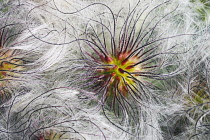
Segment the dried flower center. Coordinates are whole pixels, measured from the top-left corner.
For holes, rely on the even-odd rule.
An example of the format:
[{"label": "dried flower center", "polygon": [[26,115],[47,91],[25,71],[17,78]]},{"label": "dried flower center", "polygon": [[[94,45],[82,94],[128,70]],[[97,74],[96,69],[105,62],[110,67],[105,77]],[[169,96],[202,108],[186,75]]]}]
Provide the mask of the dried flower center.
[{"label": "dried flower center", "polygon": [[19,75],[17,72],[17,71],[22,69],[23,68],[19,65],[23,63],[22,62],[20,59],[16,58],[13,57],[13,55],[14,51],[10,50],[9,51],[3,52],[0,53],[0,81],[1,79],[0,85],[4,85],[4,82],[6,82],[2,79],[11,79]]},{"label": "dried flower center", "polygon": [[209,109],[210,107],[209,100],[210,102],[210,97],[208,93],[208,89],[206,83],[202,83],[199,85],[197,85],[192,89],[192,93],[189,93],[191,94],[185,97],[186,98],[188,102],[187,106],[196,106],[200,105],[201,106],[202,104],[202,109],[205,110]]},{"label": "dried flower center", "polygon": [[39,134],[39,136],[35,139],[38,140],[56,140],[67,139],[67,135],[66,137],[64,132],[60,132],[52,130],[47,130],[49,131],[45,131],[43,134]]},{"label": "dried flower center", "polygon": [[119,93],[123,95],[125,97],[127,96],[129,91],[128,86],[131,87],[135,85],[135,81],[133,79],[134,77],[137,78],[136,76],[130,73],[140,72],[141,68],[137,65],[134,65],[139,62],[139,60],[137,56],[134,56],[129,58],[130,53],[126,52],[118,54],[118,57],[108,57],[102,60],[106,65],[110,65],[108,66],[106,66],[102,71],[101,69],[100,74],[104,75],[104,78],[109,79],[107,85],[107,96],[111,95],[115,95]]}]

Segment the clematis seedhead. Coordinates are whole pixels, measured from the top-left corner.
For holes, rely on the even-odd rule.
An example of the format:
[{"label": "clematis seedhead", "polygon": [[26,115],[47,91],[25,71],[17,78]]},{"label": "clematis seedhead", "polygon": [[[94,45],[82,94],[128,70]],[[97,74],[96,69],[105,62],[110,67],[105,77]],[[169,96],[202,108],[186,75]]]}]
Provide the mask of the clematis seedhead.
[{"label": "clematis seedhead", "polygon": [[[119,94],[122,94],[122,96],[127,97],[129,93],[129,89],[128,89],[127,85],[134,86],[136,85],[135,81],[132,78],[130,74],[130,73],[134,73],[141,72],[141,68],[139,65],[135,65],[139,62],[139,57],[137,56],[128,56],[132,54],[129,52],[119,52],[117,56],[118,57],[109,56],[111,57],[107,56],[104,59],[102,56],[101,60],[106,66],[102,69],[97,70],[98,72],[98,77],[103,76],[102,80],[107,81],[108,81],[106,85],[107,87],[107,96],[119,96]],[[138,79],[139,78],[138,75],[134,75],[134,78]],[[116,89],[117,87],[118,91]]]},{"label": "clematis seedhead", "polygon": [[61,132],[51,129],[49,130],[45,130],[43,133],[41,132],[36,135],[35,134],[33,139],[32,137],[32,140],[59,140],[66,139],[69,137],[65,137],[65,132]]},{"label": "clematis seedhead", "polygon": [[[74,34],[74,39],[69,43],[71,55],[64,63],[67,64],[56,71],[57,74],[61,70],[63,77],[68,77],[68,86],[71,86],[83,91],[81,96],[87,96],[83,98],[96,99],[103,109],[113,110],[115,115],[124,118],[129,114],[135,121],[138,117],[137,110],[149,102],[152,102],[156,100],[155,90],[160,89],[157,81],[164,80],[173,76],[179,72],[179,66],[176,54],[182,53],[182,49],[177,53],[176,49],[184,44],[182,38],[187,35],[168,30],[164,25],[171,24],[168,26],[176,26],[172,25],[176,12],[177,6],[172,7],[175,9],[164,11],[164,6],[170,5],[170,1],[154,3],[146,3],[136,0],[132,6],[132,4],[127,7],[116,9],[110,5],[102,3],[93,3],[84,7],[77,11],[73,12],[68,12],[64,11],[58,7],[56,7],[61,14],[70,15],[74,15],[81,14],[79,17],[83,24],[79,27],[75,25],[72,29],[74,33],[69,33],[69,36]],[[89,12],[94,9],[94,6],[102,10],[100,11],[96,11],[94,16],[84,16],[83,14]],[[156,13],[160,13],[158,17]]]},{"label": "clematis seedhead", "polygon": [[23,61],[20,56],[20,54],[19,56],[20,50],[16,49],[13,49],[8,47],[18,33],[16,34],[12,34],[9,32],[13,32],[14,29],[15,28],[9,27],[14,25],[10,25],[6,26],[5,26],[0,29],[0,97],[1,102],[3,102],[7,100],[10,96],[11,88],[16,85],[16,82],[15,82],[21,75],[21,71],[23,71],[24,70]]}]

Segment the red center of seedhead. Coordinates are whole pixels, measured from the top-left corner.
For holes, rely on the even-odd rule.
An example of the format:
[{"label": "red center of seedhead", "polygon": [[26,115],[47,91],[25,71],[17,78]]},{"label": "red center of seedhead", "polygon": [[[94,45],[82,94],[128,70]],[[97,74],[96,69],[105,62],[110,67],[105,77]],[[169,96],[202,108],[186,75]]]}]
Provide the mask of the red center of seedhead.
[{"label": "red center of seedhead", "polygon": [[[132,78],[131,73],[136,72],[140,72],[141,68],[137,65],[135,67],[135,64],[139,62],[139,61],[138,57],[134,56],[133,56],[129,58],[127,57],[131,54],[127,52],[123,52],[125,53],[119,53],[117,57],[111,56],[107,56],[101,59],[102,62],[106,64],[104,65],[111,65],[106,67],[102,70],[100,70],[99,74],[104,76],[106,79],[110,79],[107,84],[106,82],[107,90],[107,96],[111,95],[115,95],[122,94],[125,98],[128,94],[128,85],[131,87],[135,85],[135,81]],[[106,81],[108,80],[103,80]],[[110,78],[107,78],[108,77]]]}]

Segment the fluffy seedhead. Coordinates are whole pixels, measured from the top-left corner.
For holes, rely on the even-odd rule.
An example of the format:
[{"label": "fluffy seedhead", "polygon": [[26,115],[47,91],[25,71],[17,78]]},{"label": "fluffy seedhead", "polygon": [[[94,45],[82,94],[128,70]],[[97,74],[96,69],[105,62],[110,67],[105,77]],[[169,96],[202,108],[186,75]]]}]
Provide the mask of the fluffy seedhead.
[{"label": "fluffy seedhead", "polygon": [[53,36],[56,36],[51,34],[49,36],[47,27],[44,24],[40,25],[40,20],[34,16],[37,16],[29,13],[32,8],[34,3],[28,3],[24,1],[9,1],[9,10],[0,14],[0,51],[0,99],[1,103],[5,102],[12,95],[25,94],[36,86],[40,87],[44,87],[46,82],[50,83],[49,80],[46,80],[43,72],[50,71],[50,67],[60,60],[57,57],[63,54],[61,53],[66,51],[62,48],[51,45],[39,40],[38,37],[48,40]]},{"label": "fluffy seedhead", "polygon": [[15,24],[13,25],[6,25],[2,27],[1,26],[0,33],[0,74],[0,78],[1,98],[1,102],[5,101],[9,96],[10,98],[10,94],[9,94],[12,87],[15,86],[15,80],[16,80],[21,76],[20,71],[24,71],[23,62],[19,54],[20,51],[16,49],[9,48],[8,46],[10,46],[13,42],[16,37],[19,33],[14,34],[10,32],[14,32],[15,28],[14,29]]},{"label": "fluffy seedhead", "polygon": [[41,132],[34,136],[35,137],[31,139],[33,140],[57,140],[68,139],[68,137],[65,138],[65,132],[61,132],[51,129],[49,130],[45,130],[42,134]]},{"label": "fluffy seedhead", "polygon": [[200,67],[195,74],[195,77],[190,84],[189,91],[189,92],[185,97],[185,105],[187,116],[186,118],[188,118],[193,130],[189,135],[190,138],[192,139],[196,138],[201,139],[207,139],[209,136],[209,127],[210,121],[209,116],[210,112],[210,103],[209,84],[208,78],[209,74],[209,61],[207,57],[207,60],[206,60],[199,65],[197,66]]},{"label": "fluffy seedhead", "polygon": [[17,96],[12,99],[12,103],[10,107],[5,109],[6,114],[2,114],[3,119],[1,119],[0,136],[1,138],[11,140],[15,139],[18,140],[59,140],[74,139],[87,140],[98,139],[102,140],[123,138],[124,134],[122,132],[118,132],[116,128],[111,125],[105,118],[97,112],[90,110],[83,104],[79,104],[80,99],[76,96],[77,92],[67,88],[58,88],[56,89],[52,89],[48,91],[36,96],[32,93]]},{"label": "fluffy seedhead", "polygon": [[[77,85],[81,88],[93,93],[101,100],[102,104],[114,110],[115,114],[132,114],[134,115],[135,106],[141,104],[146,101],[153,100],[153,93],[149,90],[154,90],[156,85],[152,84],[154,80],[161,80],[174,74],[176,70],[177,66],[171,66],[174,64],[169,64],[167,56],[170,55],[171,51],[179,45],[178,43],[174,44],[168,41],[183,35],[178,35],[164,36],[164,33],[167,34],[169,33],[162,28],[161,23],[162,23],[170,19],[172,14],[176,8],[161,16],[157,16],[153,13],[162,11],[162,9],[168,2],[157,4],[153,7],[152,4],[144,7],[146,8],[141,8],[141,2],[137,0],[137,3],[127,11],[122,10],[115,12],[107,5],[100,3],[95,3],[87,6],[88,8],[96,6],[102,7],[104,11],[99,13],[95,18],[89,18],[89,23],[85,24],[84,27],[85,32],[76,39],[80,49],[81,50],[76,53],[81,56],[76,60],[69,60],[73,62],[70,69],[75,72],[75,75],[69,75],[75,80],[70,81],[71,85]],[[175,71],[166,70],[164,75],[164,69],[170,68],[171,67]],[[158,35],[157,30],[162,33]],[[169,43],[172,46],[168,46]]]},{"label": "fluffy seedhead", "polygon": [[[61,9],[56,5],[55,9],[61,14],[79,19],[76,21],[82,21],[81,26],[73,24],[67,24],[65,28],[66,33],[71,40],[65,42],[69,43],[70,54],[63,59],[62,66],[55,71],[56,79],[64,80],[66,85],[81,91],[80,98],[88,102],[90,106],[98,105],[110,122],[133,136],[140,138],[145,136],[150,133],[154,133],[161,137],[158,131],[159,130],[158,119],[159,114],[152,109],[159,101],[159,97],[163,100],[165,91],[161,91],[158,96],[160,89],[171,91],[169,87],[162,86],[160,81],[171,77],[175,75],[179,72],[179,68],[178,53],[182,54],[185,50],[183,39],[188,34],[182,34],[176,29],[172,31],[168,26],[172,27],[176,27],[175,18],[178,19],[176,13],[177,7],[173,5],[173,9],[169,11],[163,9],[170,5],[170,1],[155,3],[148,3],[135,0],[134,4],[123,8],[116,8],[111,5],[102,3],[93,3],[83,7],[74,12]],[[92,10],[93,10],[94,16],[87,14]],[[95,7],[101,11],[94,10]],[[155,127],[148,126],[147,123]],[[146,120],[148,122],[141,123]],[[70,28],[68,31],[66,28]]]},{"label": "fluffy seedhead", "polygon": [[177,90],[177,94],[173,98],[175,103],[176,102],[181,105],[181,108],[176,111],[168,117],[167,121],[167,128],[163,128],[163,132],[164,130],[167,134],[166,139],[204,139],[208,139],[209,135],[209,125],[210,121],[208,116],[209,116],[210,107],[209,84],[208,76],[209,74],[209,62],[208,58],[204,59],[206,57],[202,56],[202,58],[198,52],[194,54],[197,57],[192,60],[190,59],[191,63],[189,64],[190,68],[186,69],[186,72],[178,79],[181,79],[180,84],[182,88],[182,89]]}]

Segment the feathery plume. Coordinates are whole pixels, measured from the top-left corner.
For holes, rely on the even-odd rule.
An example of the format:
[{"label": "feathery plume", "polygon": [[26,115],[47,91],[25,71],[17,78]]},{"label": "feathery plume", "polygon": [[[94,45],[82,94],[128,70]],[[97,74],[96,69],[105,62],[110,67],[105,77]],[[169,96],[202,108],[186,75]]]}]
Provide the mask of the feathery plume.
[{"label": "feathery plume", "polygon": [[[67,22],[69,24],[65,26],[66,34],[70,37],[69,46],[70,54],[62,62],[63,66],[56,70],[55,75],[59,75],[54,79],[66,79],[66,85],[82,90],[81,98],[88,99],[92,99],[90,104],[97,105],[97,103],[108,120],[124,131],[140,138],[151,139],[148,133],[155,133],[152,138],[158,137],[158,139],[162,139],[161,132],[158,122],[159,111],[154,114],[154,108],[160,101],[161,89],[166,90],[164,86],[160,87],[162,83],[157,81],[166,79],[174,76],[180,72],[179,61],[177,55],[186,51],[184,46],[185,42],[191,34],[186,34],[187,29],[181,31],[177,22],[179,12],[179,7],[171,1],[153,1],[149,2],[135,1],[130,2],[128,6],[122,5],[118,7],[115,5],[120,1],[112,2],[91,2],[85,6],[76,8],[76,10],[72,10],[73,4],[65,0],[65,7],[72,7],[68,9],[61,8],[57,1],[52,1],[59,15],[64,15],[64,17],[75,17]],[[76,21],[81,21],[80,25],[73,23]],[[171,7],[171,10],[163,9],[166,7]],[[182,24],[181,29],[186,28]],[[150,128],[154,129],[149,132]],[[175,30],[171,30],[172,26]],[[141,122],[143,124],[141,128]]]}]

